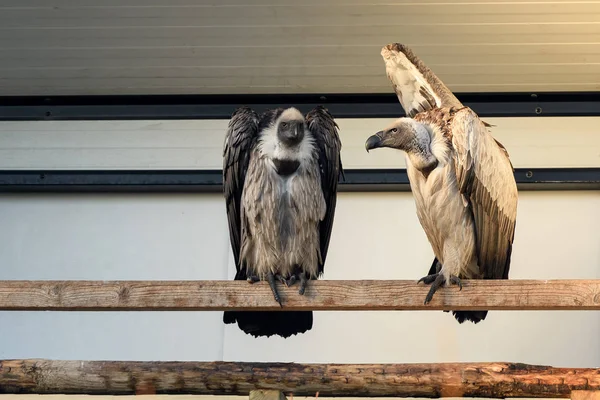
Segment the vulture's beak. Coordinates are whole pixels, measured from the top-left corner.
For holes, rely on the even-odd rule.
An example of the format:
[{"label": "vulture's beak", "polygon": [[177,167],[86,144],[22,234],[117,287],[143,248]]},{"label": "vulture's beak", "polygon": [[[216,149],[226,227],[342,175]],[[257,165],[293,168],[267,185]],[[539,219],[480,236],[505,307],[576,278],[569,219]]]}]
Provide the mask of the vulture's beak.
[{"label": "vulture's beak", "polygon": [[365,144],[365,148],[368,153],[370,151],[369,150],[377,148],[382,147],[382,139],[383,131],[379,131],[374,135],[370,136],[367,140]]}]

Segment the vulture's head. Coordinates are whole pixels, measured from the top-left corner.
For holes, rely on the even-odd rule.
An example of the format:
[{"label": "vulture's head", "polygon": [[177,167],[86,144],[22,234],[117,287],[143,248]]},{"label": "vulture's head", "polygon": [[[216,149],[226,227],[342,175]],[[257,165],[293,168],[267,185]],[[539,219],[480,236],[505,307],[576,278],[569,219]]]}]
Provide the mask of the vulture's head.
[{"label": "vulture's head", "polygon": [[366,142],[365,145],[367,152],[372,149],[387,147],[409,152],[425,138],[420,138],[423,134],[421,125],[409,118],[399,118],[384,129],[369,137]]},{"label": "vulture's head", "polygon": [[288,147],[293,147],[301,143],[304,138],[306,126],[304,117],[300,111],[293,107],[284,110],[276,122],[277,139],[283,144]]},{"label": "vulture's head", "polygon": [[423,125],[410,118],[399,118],[383,130],[378,132],[367,139],[365,146],[367,152],[372,149],[385,147],[404,151],[409,157],[416,168],[426,174],[438,165],[438,161],[432,153],[430,148],[431,138],[429,130]]}]

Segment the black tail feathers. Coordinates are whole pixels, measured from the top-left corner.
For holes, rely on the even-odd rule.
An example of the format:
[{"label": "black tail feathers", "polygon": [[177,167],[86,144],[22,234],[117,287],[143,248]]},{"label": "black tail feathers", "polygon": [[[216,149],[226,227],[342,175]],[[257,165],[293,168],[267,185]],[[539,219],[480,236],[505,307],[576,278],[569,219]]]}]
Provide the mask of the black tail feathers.
[{"label": "black tail feathers", "polygon": [[304,333],[312,328],[313,320],[313,315],[312,311],[289,311],[283,312],[277,311],[269,312],[251,311],[247,312],[239,311],[225,311],[223,318],[224,324],[229,324],[237,322],[240,329],[246,333],[256,337],[277,335],[286,338],[299,333]]},{"label": "black tail feathers", "polygon": [[470,321],[476,324],[486,318],[488,311],[452,311],[452,313],[458,322],[461,324],[465,321]]},{"label": "black tail feathers", "polygon": [[[252,311],[225,311],[223,317],[224,324],[231,324],[236,322],[242,331],[255,337],[277,335],[286,338],[296,334],[303,333],[311,329],[313,324],[313,315],[312,311],[274,311],[270,312]],[[242,268],[237,271],[234,280],[246,280],[246,273],[245,268]]]}]

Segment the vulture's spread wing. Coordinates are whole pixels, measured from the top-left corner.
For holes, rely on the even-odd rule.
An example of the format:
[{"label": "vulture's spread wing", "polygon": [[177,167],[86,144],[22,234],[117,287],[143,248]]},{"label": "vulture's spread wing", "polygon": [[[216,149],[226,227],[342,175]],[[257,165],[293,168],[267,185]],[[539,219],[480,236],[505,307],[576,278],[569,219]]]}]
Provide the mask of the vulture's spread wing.
[{"label": "vulture's spread wing", "polygon": [[493,138],[477,115],[469,108],[465,107],[457,112],[451,124],[452,142],[455,152],[455,164],[457,180],[465,205],[471,208],[475,226],[478,261],[484,279],[507,279],[510,263],[516,221],[518,194],[512,166],[505,149]]},{"label": "vulture's spread wing", "polygon": [[255,111],[247,107],[241,107],[234,112],[230,120],[225,138],[223,154],[223,187],[226,204],[230,238],[237,270],[240,271],[239,261],[241,240],[241,198],[250,156],[250,151],[257,142],[259,118]]},{"label": "vulture's spread wing", "polygon": [[338,126],[329,112],[323,106],[318,106],[306,115],[306,120],[308,128],[315,138],[321,178],[321,186],[327,207],[325,218],[320,224],[320,247],[322,258],[322,262],[319,266],[319,272],[322,273],[327,253],[333,222],[336,204],[337,190],[339,177],[342,172],[342,166],[340,153],[341,149],[341,143],[337,132]]},{"label": "vulture's spread wing", "polygon": [[386,66],[386,73],[392,84],[406,115],[412,118],[418,113],[436,108],[462,107],[461,103],[433,72],[407,47],[401,44],[395,43],[386,46],[380,51]]}]

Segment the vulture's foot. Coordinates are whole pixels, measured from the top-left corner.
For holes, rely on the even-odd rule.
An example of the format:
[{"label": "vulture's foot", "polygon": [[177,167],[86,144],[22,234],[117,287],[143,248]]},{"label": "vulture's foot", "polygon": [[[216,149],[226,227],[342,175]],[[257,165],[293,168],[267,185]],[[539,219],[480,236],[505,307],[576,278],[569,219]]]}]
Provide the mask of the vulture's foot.
[{"label": "vulture's foot", "polygon": [[437,272],[436,274],[427,275],[427,276],[421,278],[417,283],[423,282],[426,284],[430,284],[435,281],[435,280],[438,276]]},{"label": "vulture's foot", "polygon": [[298,278],[294,275],[292,275],[287,279],[281,275],[280,274],[276,274],[275,276],[279,282],[289,287],[296,283],[297,279]]},{"label": "vulture's foot", "polygon": [[[422,281],[426,284],[432,284],[428,293],[425,299],[424,304],[428,304],[432,299],[435,292],[446,283],[444,276],[440,273],[434,274],[426,276],[420,279],[418,283]],[[457,276],[451,275],[449,280],[451,284],[455,284],[455,285],[459,286],[459,290],[462,290],[462,282]]]},{"label": "vulture's foot", "polygon": [[252,275],[247,277],[247,282],[252,284],[260,281],[260,279],[259,277],[255,275]]},{"label": "vulture's foot", "polygon": [[282,304],[280,296],[277,290],[276,285],[275,277],[273,273],[269,272],[267,275],[267,280],[272,291],[275,301],[277,301],[282,308]]},{"label": "vulture's foot", "polygon": [[290,277],[285,283],[287,287],[293,286],[297,281],[297,279],[296,275],[291,275]]},{"label": "vulture's foot", "polygon": [[450,283],[459,286],[459,291],[463,290],[462,289],[462,283],[461,279],[456,276],[452,275],[450,277]]},{"label": "vulture's foot", "polygon": [[287,281],[286,280],[281,274],[276,274],[274,275],[277,280],[281,283],[287,285]]},{"label": "vulture's foot", "polygon": [[300,276],[300,287],[298,292],[300,295],[304,295],[307,286],[308,280],[308,279],[305,273],[301,273]]},{"label": "vulture's foot", "polygon": [[445,282],[445,277],[441,274],[436,274],[436,275],[431,284],[430,290],[429,291],[425,299],[425,300],[424,304],[428,304],[432,299],[435,292],[441,287],[442,287]]}]

